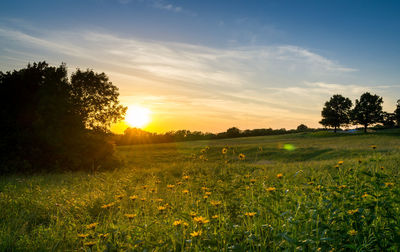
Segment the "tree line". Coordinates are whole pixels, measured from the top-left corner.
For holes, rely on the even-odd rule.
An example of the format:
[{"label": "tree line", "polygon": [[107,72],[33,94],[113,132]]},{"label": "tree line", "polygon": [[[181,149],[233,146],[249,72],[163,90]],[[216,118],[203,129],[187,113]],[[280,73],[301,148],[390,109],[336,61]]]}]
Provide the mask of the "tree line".
[{"label": "tree line", "polygon": [[260,136],[277,135],[301,132],[305,132],[316,131],[317,129],[308,128],[306,125],[302,124],[295,129],[287,130],[285,128],[279,129],[266,128],[258,129],[251,129],[241,130],[236,127],[231,127],[224,132],[216,133],[204,133],[200,131],[180,130],[163,133],[152,133],[136,128],[128,128],[125,130],[123,135],[117,135],[113,138],[117,146],[118,145],[147,144],[154,143],[158,143],[179,142],[183,141],[206,140],[217,139],[232,138],[243,137]]},{"label": "tree line", "polygon": [[322,119],[319,123],[325,126],[333,128],[335,133],[340,127],[349,125],[350,124],[363,126],[364,132],[366,132],[369,125],[382,124],[383,127],[390,128],[400,125],[400,100],[397,101],[397,105],[394,113],[384,112],[382,108],[383,98],[377,95],[373,95],[368,92],[361,95],[360,99],[356,99],[354,107],[351,100],[339,94],[333,95],[325,104],[321,113]]}]

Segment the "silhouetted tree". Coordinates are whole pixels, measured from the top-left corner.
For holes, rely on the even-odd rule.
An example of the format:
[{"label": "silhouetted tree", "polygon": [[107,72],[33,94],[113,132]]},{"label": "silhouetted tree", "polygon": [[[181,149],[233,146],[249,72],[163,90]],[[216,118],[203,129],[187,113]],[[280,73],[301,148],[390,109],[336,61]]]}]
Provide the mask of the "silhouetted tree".
[{"label": "silhouetted tree", "polygon": [[382,112],[382,123],[385,128],[393,128],[396,124],[396,120],[395,113]]},{"label": "silhouetted tree", "polygon": [[329,101],[326,102],[321,114],[323,118],[319,123],[325,126],[331,127],[335,128],[334,129],[335,134],[338,128],[343,125],[346,125],[350,123],[350,111],[352,104],[351,100],[342,96],[338,94],[332,96]]},{"label": "silhouetted tree", "polygon": [[306,125],[302,124],[301,124],[297,127],[297,131],[307,131],[308,129],[308,127]]},{"label": "silhouetted tree", "polygon": [[397,123],[397,126],[400,126],[400,100],[397,100],[397,105],[395,111],[394,111],[396,123]]},{"label": "silhouetted tree", "polygon": [[238,137],[240,136],[240,131],[239,129],[235,127],[230,127],[232,128],[227,129],[226,133],[227,137],[233,137],[231,138]]},{"label": "silhouetted tree", "polygon": [[378,123],[382,121],[382,105],[383,101],[382,98],[377,95],[372,95],[368,92],[361,95],[360,100],[356,99],[355,106],[351,113],[351,117],[354,124],[360,124],[364,126],[364,132],[367,132],[367,126],[373,124]]},{"label": "silhouetted tree", "polygon": [[[112,161],[113,146],[108,140],[108,136],[105,129],[109,119],[105,119],[108,115],[112,120],[121,118],[124,109],[117,104],[117,89],[108,82],[105,74],[96,74],[91,71],[83,72],[79,70],[73,74],[73,83],[69,81],[65,64],[55,67],[51,67],[45,62],[29,64],[26,68],[5,73],[0,72],[0,116],[2,120],[0,127],[0,172],[16,172],[42,170],[96,168]],[[95,128],[103,131],[93,130]]]}]

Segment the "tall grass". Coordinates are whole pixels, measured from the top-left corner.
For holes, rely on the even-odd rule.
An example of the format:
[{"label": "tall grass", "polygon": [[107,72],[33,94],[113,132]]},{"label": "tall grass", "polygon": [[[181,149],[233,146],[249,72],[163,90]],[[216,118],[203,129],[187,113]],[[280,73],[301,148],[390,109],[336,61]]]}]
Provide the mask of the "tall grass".
[{"label": "tall grass", "polygon": [[[122,169],[91,174],[77,173],[1,177],[0,186],[0,251],[29,250],[128,250],[221,251],[242,251],[319,250],[323,251],[344,250],[399,250],[400,238],[400,211],[398,171],[400,138],[392,135],[375,134],[348,136],[317,136],[309,134],[192,142],[185,143],[119,147],[118,154],[126,163]],[[244,161],[238,157],[241,153],[245,155]],[[289,143],[293,148],[282,148]]]}]

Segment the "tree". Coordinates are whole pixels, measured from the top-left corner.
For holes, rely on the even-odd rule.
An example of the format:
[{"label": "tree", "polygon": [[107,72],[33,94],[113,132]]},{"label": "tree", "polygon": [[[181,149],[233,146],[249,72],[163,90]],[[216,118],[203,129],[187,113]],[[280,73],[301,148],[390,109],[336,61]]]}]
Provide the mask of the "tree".
[{"label": "tree", "polygon": [[373,124],[378,123],[382,121],[382,107],[383,99],[377,95],[372,95],[368,92],[361,95],[360,100],[356,100],[354,109],[352,110],[351,115],[352,120],[355,125],[360,124],[364,126],[364,132],[367,132],[367,126]]},{"label": "tree", "polygon": [[382,123],[385,128],[391,128],[395,127],[396,123],[396,120],[395,113],[382,112]]},{"label": "tree", "polygon": [[77,71],[71,75],[71,91],[72,99],[74,103],[76,111],[82,119],[87,129],[97,129],[103,131],[107,131],[111,123],[115,123],[119,120],[123,119],[123,116],[126,112],[126,108],[119,104],[118,99],[119,94],[118,92],[118,88],[111,83],[105,73],[94,73],[93,70],[88,69],[84,72],[77,68]]},{"label": "tree", "polygon": [[236,137],[240,137],[240,130],[236,127],[230,127],[232,128],[227,129],[226,133],[227,137],[233,138]]},{"label": "tree", "polygon": [[397,104],[396,108],[394,112],[395,116],[395,120],[396,120],[398,128],[400,125],[400,100],[397,100]]},{"label": "tree", "polygon": [[297,127],[297,131],[307,131],[308,129],[308,127],[306,125],[302,124],[301,124]]},{"label": "tree", "polygon": [[[110,83],[104,74],[96,74],[91,71],[82,72],[78,69],[74,76],[73,83],[69,81],[65,64],[55,67],[50,66],[45,62],[29,64],[26,68],[5,73],[0,72],[0,115],[2,119],[0,126],[0,172],[30,172],[38,170],[45,170],[66,169],[73,170],[85,168],[95,168],[113,160],[113,146],[108,140],[106,132],[108,119],[104,119],[111,114],[111,120],[117,120],[123,116],[124,108],[118,105],[118,95],[117,88]],[[77,76],[80,82],[78,86],[77,82]],[[98,127],[104,131],[97,131]],[[92,91],[96,88],[100,91]]]},{"label": "tree", "polygon": [[326,102],[321,114],[323,118],[319,123],[325,126],[329,127],[333,127],[335,133],[340,126],[350,124],[350,110],[352,106],[352,103],[350,99],[346,98],[339,94],[336,94],[331,97],[329,101]]}]

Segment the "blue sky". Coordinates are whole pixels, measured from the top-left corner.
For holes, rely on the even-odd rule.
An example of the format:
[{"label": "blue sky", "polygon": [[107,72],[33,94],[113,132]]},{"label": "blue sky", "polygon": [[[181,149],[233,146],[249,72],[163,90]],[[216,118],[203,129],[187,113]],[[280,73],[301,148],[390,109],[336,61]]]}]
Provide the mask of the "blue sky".
[{"label": "blue sky", "polygon": [[119,88],[123,104],[147,107],[153,112],[153,121],[148,130],[163,131],[182,128],[207,131],[220,131],[232,126],[243,128],[293,128],[302,123],[317,128],[322,104],[333,94],[340,93],[354,100],[367,90],[384,97],[384,109],[392,111],[400,95],[400,1],[215,1],[118,0],[57,1],[2,1],[0,11],[0,70],[5,71],[23,67],[29,62],[44,60],[56,65],[65,61],[71,70],[77,67],[105,71]]}]

